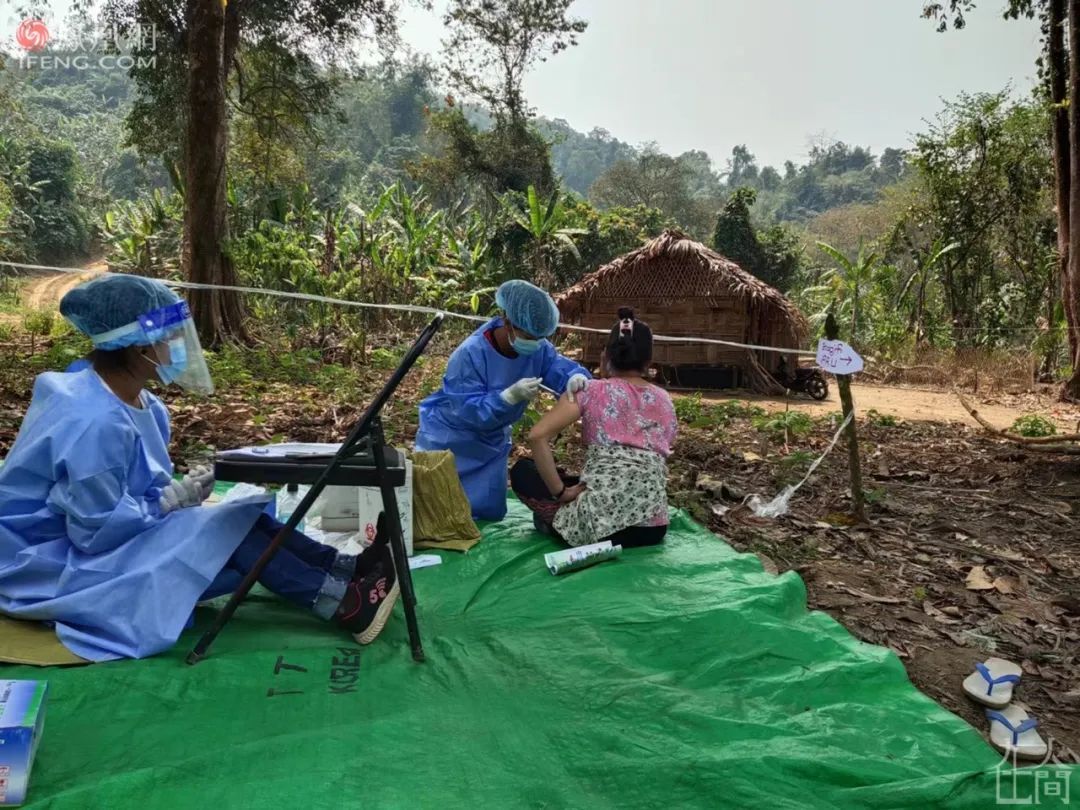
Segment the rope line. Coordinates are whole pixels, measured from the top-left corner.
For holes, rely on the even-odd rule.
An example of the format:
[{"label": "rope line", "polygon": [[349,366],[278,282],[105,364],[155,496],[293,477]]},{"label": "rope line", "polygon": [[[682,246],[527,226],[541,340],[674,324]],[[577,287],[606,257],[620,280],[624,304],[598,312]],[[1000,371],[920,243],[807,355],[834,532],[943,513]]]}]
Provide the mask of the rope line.
[{"label": "rope line", "polygon": [[[404,304],[382,304],[354,301],[310,294],[243,286],[206,284],[162,279],[162,282],[173,288],[191,290],[225,291],[307,301],[348,307],[421,313],[433,316],[437,314],[472,322],[486,323],[490,318],[445,311],[430,307]],[[669,336],[653,334],[653,340],[666,343],[695,343],[808,357],[815,357],[817,352],[787,348],[750,344],[693,336]],[[81,275],[91,272],[84,268],[72,268],[12,262],[0,260],[0,265],[17,269],[63,273],[74,275]],[[559,328],[569,331],[584,332],[607,335],[610,330],[560,323]],[[125,275],[114,273],[102,273],[98,275]]]}]

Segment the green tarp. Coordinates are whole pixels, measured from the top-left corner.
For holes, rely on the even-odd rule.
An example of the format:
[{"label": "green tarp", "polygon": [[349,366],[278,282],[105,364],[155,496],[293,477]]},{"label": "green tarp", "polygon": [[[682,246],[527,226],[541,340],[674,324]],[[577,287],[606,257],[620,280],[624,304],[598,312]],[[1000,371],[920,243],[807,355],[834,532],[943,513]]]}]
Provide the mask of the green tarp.
[{"label": "green tarp", "polygon": [[[484,541],[467,555],[442,554],[443,564],[414,572],[428,662],[411,662],[400,607],[381,639],[361,652],[334,628],[264,595],[245,603],[202,664],[190,668],[182,662],[196,635],[189,633],[169,656],[71,669],[5,668],[4,678],[49,678],[50,697],[43,741],[31,782],[31,807],[82,808],[313,807],[399,808],[850,807],[984,808],[995,804],[997,756],[976,731],[917,691],[892,652],[858,642],[826,614],[806,612],[804,585],[796,575],[768,576],[753,556],[739,555],[713,535],[679,515],[665,548],[627,551],[619,560],[556,579],[545,570],[541,556],[555,545],[531,532],[525,509],[513,502],[507,521],[484,528]],[[1034,790],[1029,771],[1019,782],[1018,795]],[[1080,778],[1072,771],[1071,793],[1080,804]],[[200,626],[212,614],[200,608]]]}]

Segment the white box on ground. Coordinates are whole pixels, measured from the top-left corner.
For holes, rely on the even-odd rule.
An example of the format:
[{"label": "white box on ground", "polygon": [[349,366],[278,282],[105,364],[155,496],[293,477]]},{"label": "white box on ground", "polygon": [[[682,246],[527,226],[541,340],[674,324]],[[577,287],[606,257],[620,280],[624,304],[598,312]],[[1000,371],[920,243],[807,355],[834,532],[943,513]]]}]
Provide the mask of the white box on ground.
[{"label": "white box on ground", "polygon": [[359,488],[344,486],[327,486],[312,509],[313,514],[318,514],[321,518],[321,528],[327,532],[355,532],[360,530],[360,515],[358,503]]}]

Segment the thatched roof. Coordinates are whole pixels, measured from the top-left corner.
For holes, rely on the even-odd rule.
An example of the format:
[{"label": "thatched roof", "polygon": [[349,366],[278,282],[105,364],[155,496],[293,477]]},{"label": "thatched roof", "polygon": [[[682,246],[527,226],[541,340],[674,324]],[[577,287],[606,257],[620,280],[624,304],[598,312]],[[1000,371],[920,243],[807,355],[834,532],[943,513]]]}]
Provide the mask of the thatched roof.
[{"label": "thatched roof", "polygon": [[[577,317],[590,299],[599,294],[606,298],[622,297],[630,304],[633,298],[669,298],[676,294],[681,298],[692,297],[699,298],[734,297],[745,301],[750,309],[758,309],[785,320],[793,335],[806,335],[806,321],[795,305],[780,292],[718,253],[691,239],[680,231],[672,229],[666,231],[640,248],[614,260],[590,274],[555,298],[563,317],[570,319]],[[652,263],[663,263],[664,273],[638,274],[630,272]],[[682,275],[677,284],[673,282],[672,273]]]}]

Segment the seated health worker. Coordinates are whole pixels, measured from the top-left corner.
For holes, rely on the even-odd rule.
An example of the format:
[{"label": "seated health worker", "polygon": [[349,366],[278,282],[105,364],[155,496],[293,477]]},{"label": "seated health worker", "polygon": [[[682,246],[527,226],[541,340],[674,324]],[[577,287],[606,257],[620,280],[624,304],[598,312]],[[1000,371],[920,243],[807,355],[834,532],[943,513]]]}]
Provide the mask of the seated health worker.
[{"label": "seated health worker", "polygon": [[[673,404],[667,392],[644,379],[652,359],[653,341],[649,325],[636,319],[631,308],[620,308],[619,320],[610,332],[602,362],[604,378],[590,381],[572,402],[566,396],[537,423],[528,436],[533,458],[518,460],[510,474],[514,493],[534,512],[534,523],[540,531],[555,535],[573,547],[607,540],[628,548],[662,543],[669,523],[666,493],[667,460],[675,439],[677,421]],[[580,418],[587,456],[580,478],[558,471],[551,447],[552,439]]]},{"label": "seated health worker", "polygon": [[[31,403],[0,475],[0,614],[50,623],[62,643],[75,654],[93,661],[151,656],[171,647],[190,621],[196,602],[234,591],[281,526],[262,512],[268,498],[202,507],[213,488],[212,474],[201,469],[175,481],[169,456],[170,424],[164,403],[144,387],[152,379],[208,394],[214,390],[188,306],[161,282],[134,276],[102,276],[72,290],[61,300],[60,313],[92,340],[94,350],[86,367],[66,373],[47,372],[36,378]],[[383,627],[399,592],[385,531],[360,557],[347,556],[295,532],[265,568],[259,582],[281,597],[353,633],[359,643],[370,643]]]},{"label": "seated health worker", "polygon": [[568,392],[571,400],[591,376],[581,365],[560,355],[547,339],[557,330],[559,311],[547,292],[521,279],[502,283],[496,293],[496,303],[504,313],[487,322],[456,348],[449,360],[441,389],[424,399],[419,408],[419,427],[415,442],[417,451],[450,450],[475,519],[500,520],[506,515],[507,473],[512,426],[523,416],[529,403],[538,396],[541,384],[560,394]]}]

